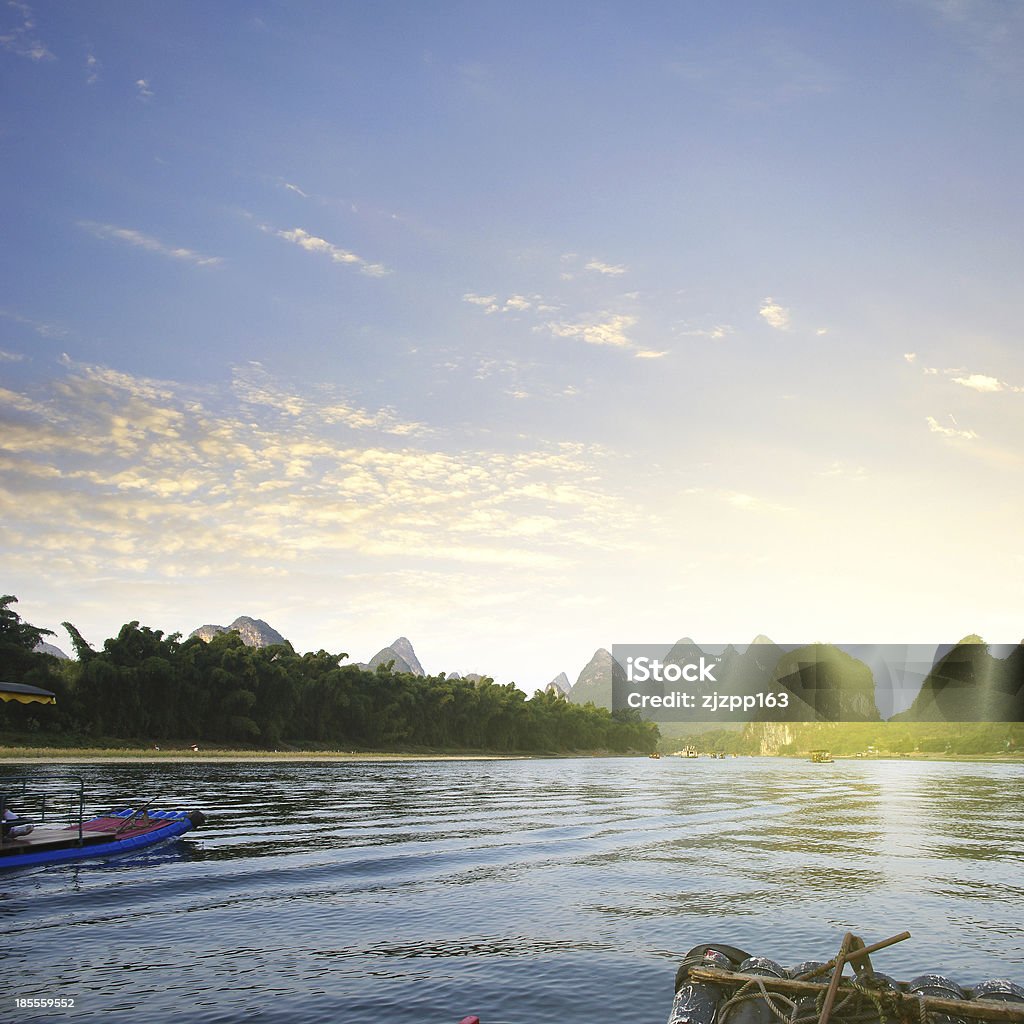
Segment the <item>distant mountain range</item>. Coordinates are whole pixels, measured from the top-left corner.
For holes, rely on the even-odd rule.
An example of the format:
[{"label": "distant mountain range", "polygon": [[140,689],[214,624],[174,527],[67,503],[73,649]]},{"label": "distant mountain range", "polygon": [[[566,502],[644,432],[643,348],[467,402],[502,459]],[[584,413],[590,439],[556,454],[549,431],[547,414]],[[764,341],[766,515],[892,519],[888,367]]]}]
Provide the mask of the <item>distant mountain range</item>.
[{"label": "distant mountain range", "polygon": [[[664,660],[666,664],[692,664],[702,657],[716,661],[716,680],[731,693],[752,694],[764,692],[768,684],[791,695],[787,714],[731,716],[722,721],[756,720],[768,717],[793,721],[835,720],[850,721],[878,721],[882,718],[875,700],[876,682],[873,668],[860,659],[868,649],[850,648],[849,652],[832,645],[779,646],[761,634],[741,653],[729,646],[721,654],[709,655],[687,636],[676,643]],[[896,721],[1024,721],[1024,644],[991,648],[973,634],[954,644],[937,648],[932,666],[911,706],[890,719]],[[598,648],[571,686],[566,672],[561,672],[544,687],[574,703],[612,708],[613,680],[625,681],[625,671],[606,648]],[[208,642],[216,635],[237,629],[246,645],[257,647],[286,643],[285,638],[264,620],[241,615],[228,626],[204,625],[190,633]],[[422,676],[426,674],[409,639],[402,636],[358,666],[374,672],[381,664],[392,663],[392,672]],[[41,644],[37,649],[64,659],[68,656],[51,644]],[[481,675],[450,672],[448,677],[479,681]],[[883,673],[879,678],[881,685],[889,682]]]},{"label": "distant mountain range", "polygon": [[[876,678],[873,669],[856,655],[868,656],[868,649],[853,648],[854,654],[830,644],[781,647],[762,634],[741,653],[729,646],[719,655],[709,655],[689,638],[680,639],[663,659],[665,664],[696,664],[701,657],[716,661],[715,677],[722,691],[740,695],[766,692],[770,685],[777,693],[788,692],[790,700],[786,711],[721,714],[720,721],[882,721],[876,701]],[[957,643],[937,648],[932,666],[909,710],[890,716],[892,721],[1024,721],[1024,644],[991,648],[974,635]],[[625,671],[606,648],[598,648],[569,691],[569,701],[612,708],[613,680],[625,680]],[[878,682],[886,686],[890,681],[883,665]]]},{"label": "distant mountain range", "polygon": [[989,647],[975,634],[951,648],[940,648],[933,666],[912,705],[907,711],[891,716],[894,721],[1024,721],[1024,641],[1002,658],[994,657]]}]

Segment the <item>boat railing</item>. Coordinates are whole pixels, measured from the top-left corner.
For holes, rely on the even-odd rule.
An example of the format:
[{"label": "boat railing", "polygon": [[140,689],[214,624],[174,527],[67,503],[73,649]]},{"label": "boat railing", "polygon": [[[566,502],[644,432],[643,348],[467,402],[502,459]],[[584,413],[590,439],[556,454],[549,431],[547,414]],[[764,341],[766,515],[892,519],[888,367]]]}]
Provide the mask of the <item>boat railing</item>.
[{"label": "boat railing", "polygon": [[[78,776],[63,776],[48,780],[42,780],[35,776],[2,776],[0,780],[0,821],[9,807],[21,817],[38,804],[38,816],[30,819],[33,825],[47,824],[47,813],[51,814],[51,821],[58,809],[52,801],[66,801],[70,826],[77,823],[79,845],[83,840],[84,800],[84,780]],[[0,828],[0,848],[8,842],[4,829]]]}]

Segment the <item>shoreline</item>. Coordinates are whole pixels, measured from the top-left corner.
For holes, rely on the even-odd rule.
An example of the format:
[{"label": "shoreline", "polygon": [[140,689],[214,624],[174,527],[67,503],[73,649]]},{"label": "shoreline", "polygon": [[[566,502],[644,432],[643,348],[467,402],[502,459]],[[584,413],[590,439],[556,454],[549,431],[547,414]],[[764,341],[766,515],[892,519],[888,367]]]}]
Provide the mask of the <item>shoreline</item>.
[{"label": "shoreline", "polygon": [[68,750],[41,751],[37,753],[16,752],[9,754],[0,749],[0,764],[34,764],[42,762],[53,764],[116,763],[128,761],[148,764],[171,763],[215,763],[269,761],[377,762],[396,761],[473,761],[526,760],[560,755],[543,755],[468,753],[344,752],[337,751],[313,752],[218,751],[205,752],[175,751],[166,753],[141,750],[107,751],[92,753],[78,753]]},{"label": "shoreline", "polygon": [[[63,765],[130,762],[139,764],[180,763],[220,763],[310,761],[330,763],[497,761],[513,761],[592,758],[617,759],[648,759],[648,754],[613,754],[603,751],[582,751],[567,753],[538,753],[362,751],[300,751],[230,750],[214,748],[207,752],[176,749],[161,751],[142,748],[100,749],[0,747],[0,765],[29,765],[42,763]],[[1024,764],[1024,753],[965,754],[956,756],[946,754],[924,753],[905,756],[895,754],[858,758],[846,755],[836,756],[833,763],[847,762],[864,763],[876,761],[990,763]],[[807,761],[806,755],[763,755],[747,754],[740,758],[772,758],[781,761]],[[685,760],[669,754],[662,757],[666,760]]]}]

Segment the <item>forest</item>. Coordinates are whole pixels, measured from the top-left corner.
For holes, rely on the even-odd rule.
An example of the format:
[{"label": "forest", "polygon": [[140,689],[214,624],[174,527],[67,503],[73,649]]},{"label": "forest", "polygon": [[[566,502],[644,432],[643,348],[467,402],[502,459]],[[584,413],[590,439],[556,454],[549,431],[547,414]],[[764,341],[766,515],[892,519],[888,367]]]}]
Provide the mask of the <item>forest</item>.
[{"label": "forest", "polygon": [[43,687],[56,693],[56,706],[0,704],[0,732],[27,740],[40,731],[66,737],[69,745],[108,738],[146,747],[170,741],[218,743],[251,748],[390,749],[476,750],[508,753],[593,751],[650,753],[657,748],[659,729],[631,712],[613,712],[588,704],[580,706],[540,689],[531,698],[512,684],[392,672],[387,664],[372,672],[343,663],[348,655],[320,651],[300,655],[288,643],[260,648],[246,646],[237,632],[221,634],[208,643],[128,622],[97,651],[70,622],[65,624],[78,660],[63,660],[33,650],[50,632],[25,623],[12,607],[18,599],[8,594],[0,599],[0,680]]}]

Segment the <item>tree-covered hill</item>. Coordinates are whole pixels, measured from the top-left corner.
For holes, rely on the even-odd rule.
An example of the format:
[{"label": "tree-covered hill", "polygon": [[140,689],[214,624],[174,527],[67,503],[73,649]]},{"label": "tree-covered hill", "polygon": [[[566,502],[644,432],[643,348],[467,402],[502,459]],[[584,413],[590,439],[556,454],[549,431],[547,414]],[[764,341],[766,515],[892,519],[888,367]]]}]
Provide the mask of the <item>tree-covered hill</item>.
[{"label": "tree-covered hill", "polygon": [[371,671],[340,663],[348,656],[322,651],[299,654],[286,642],[263,647],[247,646],[237,631],[214,635],[208,643],[196,635],[186,640],[130,621],[99,650],[93,649],[71,623],[65,623],[78,658],[67,662],[32,650],[44,632],[28,625],[12,609],[15,597],[0,598],[0,680],[36,684],[57,693],[56,707],[0,705],[0,730],[27,734],[41,727],[73,736],[122,738],[149,744],[171,739],[226,743],[273,748],[288,744],[314,744],[339,748],[389,748],[412,747],[489,750],[506,752],[594,750],[651,752],[658,742],[658,728],[635,717],[568,701],[557,695],[539,691],[530,699],[513,684],[499,685],[489,678],[474,680],[393,672],[389,662]]}]

